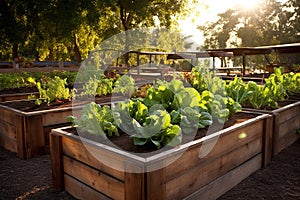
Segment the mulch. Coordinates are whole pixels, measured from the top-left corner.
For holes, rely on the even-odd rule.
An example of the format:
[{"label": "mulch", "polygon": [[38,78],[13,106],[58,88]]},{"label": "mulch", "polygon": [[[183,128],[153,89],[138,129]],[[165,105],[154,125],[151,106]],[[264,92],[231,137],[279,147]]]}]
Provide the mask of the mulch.
[{"label": "mulch", "polygon": [[[228,192],[219,198],[219,200],[224,200],[239,199],[243,200],[262,199],[288,199],[300,199],[300,140],[298,140],[275,157],[268,166],[257,171]],[[52,187],[51,163],[49,155],[45,155],[27,160],[21,160],[14,154],[0,147],[0,199],[3,200],[17,199],[48,200],[56,199],[65,200],[73,200],[74,198],[68,193],[64,191],[62,192],[58,191]]]}]

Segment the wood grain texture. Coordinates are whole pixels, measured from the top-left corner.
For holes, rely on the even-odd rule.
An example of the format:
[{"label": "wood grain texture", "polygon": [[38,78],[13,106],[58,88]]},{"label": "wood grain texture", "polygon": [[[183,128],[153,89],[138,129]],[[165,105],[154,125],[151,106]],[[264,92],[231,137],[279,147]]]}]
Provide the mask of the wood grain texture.
[{"label": "wood grain texture", "polygon": [[200,200],[198,199],[212,200],[216,199],[231,189],[236,185],[253,173],[259,169],[260,169],[262,156],[263,155],[259,154],[248,161],[230,171],[224,175],[218,178],[207,185],[203,187],[199,190],[188,196],[183,199],[186,200]]},{"label": "wood grain texture", "polygon": [[[124,172],[114,169],[104,164],[94,157],[95,154],[101,154],[101,153],[97,148],[89,147],[92,150],[88,150],[84,144],[79,140],[75,140],[71,138],[65,137],[64,136],[62,142],[63,146],[63,150],[64,154],[81,162],[85,163],[110,175],[117,178],[117,179],[124,180],[125,178]],[[109,156],[111,155],[107,154],[105,155],[111,157]],[[90,153],[93,152],[93,154]]]},{"label": "wood grain texture", "polygon": [[112,199],[102,194],[88,186],[81,182],[77,180],[66,174],[64,176],[65,188],[71,195],[77,199],[81,199],[100,200],[110,200]]},{"label": "wood grain texture", "polygon": [[63,156],[63,160],[64,172],[69,175],[79,180],[87,185],[88,185],[98,191],[114,199],[125,199],[125,196],[124,183],[119,180],[112,177],[96,169],[75,160],[66,156]]},{"label": "wood grain texture", "polygon": [[50,153],[52,172],[52,176],[53,184],[54,188],[55,188],[61,191],[65,189],[64,179],[63,162],[62,155],[63,157],[62,142],[62,136],[59,135],[55,133],[51,133],[50,136]]}]

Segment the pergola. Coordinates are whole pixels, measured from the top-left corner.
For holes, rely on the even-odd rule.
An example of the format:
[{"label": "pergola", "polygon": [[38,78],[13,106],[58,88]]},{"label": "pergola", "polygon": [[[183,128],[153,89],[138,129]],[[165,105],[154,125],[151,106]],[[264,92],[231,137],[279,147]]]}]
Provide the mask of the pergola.
[{"label": "pergola", "polygon": [[246,56],[253,55],[264,55],[265,58],[270,65],[271,63],[267,55],[271,54],[272,53],[280,54],[295,53],[300,53],[300,43],[291,43],[293,44],[289,44],[273,45],[269,46],[251,47],[241,47],[233,48],[213,49],[207,51],[226,52],[232,52],[234,57],[235,56],[242,56],[243,63],[242,66],[242,72],[244,76],[245,74],[246,60]]}]

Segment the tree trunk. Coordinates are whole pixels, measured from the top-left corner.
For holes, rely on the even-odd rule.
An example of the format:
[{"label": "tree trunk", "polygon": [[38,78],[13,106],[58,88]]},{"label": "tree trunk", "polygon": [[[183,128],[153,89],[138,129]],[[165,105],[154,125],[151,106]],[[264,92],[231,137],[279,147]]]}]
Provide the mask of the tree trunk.
[{"label": "tree trunk", "polygon": [[12,60],[17,60],[18,58],[18,48],[19,44],[18,43],[14,43],[13,45],[12,54]]},{"label": "tree trunk", "polygon": [[49,52],[48,61],[53,61],[54,56],[54,52],[53,48],[49,48]]},{"label": "tree trunk", "polygon": [[131,19],[132,21],[132,15],[131,13],[127,13],[126,11],[120,3],[120,17],[124,31],[125,31],[125,45],[124,50],[125,54],[123,55],[124,61],[127,67],[128,65],[129,67],[129,62],[128,64],[129,59],[129,55],[128,53],[129,49],[128,38],[128,34],[127,30],[129,30]]},{"label": "tree trunk", "polygon": [[82,59],[81,54],[79,50],[79,47],[78,38],[76,34],[74,34],[74,50],[73,48],[75,55],[75,60],[79,63],[81,63]]}]

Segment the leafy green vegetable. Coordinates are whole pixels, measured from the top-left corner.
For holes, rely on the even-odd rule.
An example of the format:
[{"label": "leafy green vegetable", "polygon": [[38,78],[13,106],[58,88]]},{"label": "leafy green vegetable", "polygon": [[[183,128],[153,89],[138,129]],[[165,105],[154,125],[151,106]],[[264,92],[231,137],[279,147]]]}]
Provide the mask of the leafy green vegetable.
[{"label": "leafy green vegetable", "polygon": [[69,99],[70,97],[70,95],[69,88],[66,87],[67,81],[66,83],[66,79],[61,79],[60,77],[56,76],[52,79],[48,78],[46,78],[41,82],[35,82],[33,78],[28,78],[28,81],[34,84],[36,84],[36,86],[39,92],[40,99],[36,99],[36,104],[39,105],[44,102],[45,103],[49,104],[51,102],[56,100]]},{"label": "leafy green vegetable", "polygon": [[246,89],[246,85],[242,79],[236,76],[233,81],[228,81],[228,84],[226,84],[226,88],[227,96],[231,97],[234,101],[239,103],[242,104],[246,103],[249,99],[253,91],[250,91]]},{"label": "leafy green vegetable", "polygon": [[[107,120],[112,124],[106,129],[102,126],[104,130],[115,130],[112,126],[119,128],[132,137],[135,145],[139,145],[152,144],[159,148],[167,145],[172,146],[180,144],[182,140],[183,134],[188,135],[195,134],[199,129],[204,128],[210,125],[215,121],[223,123],[228,119],[230,115],[241,110],[240,104],[229,97],[224,97],[218,94],[205,90],[200,94],[195,88],[186,88],[181,80],[174,79],[170,82],[162,81],[158,81],[146,90],[148,95],[144,98],[133,98],[117,103],[112,107],[110,116],[113,115],[113,120]],[[96,113],[100,113],[103,118],[105,115],[99,107],[92,112],[83,113],[83,119],[88,126],[85,131],[95,134],[95,129],[94,124],[101,124],[101,117],[97,116],[98,121],[94,122],[91,118],[96,116]],[[83,122],[80,126],[84,126]],[[75,120],[79,126],[78,121]],[[113,133],[114,131],[109,132]]]},{"label": "leafy green vegetable", "polygon": [[91,77],[90,78],[83,87],[83,91],[80,94],[80,96],[103,96],[109,94],[111,94],[113,90],[113,80],[111,79],[106,78],[104,75],[100,76],[95,75]]},{"label": "leafy green vegetable", "polygon": [[114,118],[113,113],[109,106],[105,106],[101,107],[101,106],[93,102],[89,104],[84,106],[81,112],[81,115],[79,119],[73,116],[71,116],[67,117],[67,121],[72,122],[74,127],[74,125],[77,125],[81,133],[82,132],[87,132],[94,135],[99,135],[103,137],[103,138],[107,138],[107,136],[111,136],[115,135],[118,136],[119,134],[117,127],[114,121]]},{"label": "leafy green vegetable", "polygon": [[113,92],[118,93],[120,93],[125,96],[129,96],[129,97],[136,91],[137,87],[135,85],[135,81],[132,77],[127,75],[124,75],[120,77],[115,81],[115,84]]},{"label": "leafy green vegetable", "polygon": [[300,73],[289,72],[291,73],[284,74],[283,77],[283,85],[286,90],[287,94],[290,95],[295,95],[300,94]]},{"label": "leafy green vegetable", "polygon": [[133,135],[134,144],[137,145],[143,145],[150,142],[154,144],[158,149],[164,146],[168,145],[172,146],[180,144],[182,140],[181,128],[177,125],[172,125],[171,122],[171,117],[169,113],[165,110],[155,110],[154,112],[149,115],[146,119],[144,124],[140,124],[135,120],[133,120],[134,127],[137,132],[137,134]]},{"label": "leafy green vegetable", "polygon": [[196,66],[198,67],[194,67],[191,72],[191,77],[194,77],[189,79],[190,83],[195,89],[201,93],[206,90],[210,91],[211,93],[220,95],[225,96],[226,96],[226,93],[225,88],[226,82],[220,78],[215,76],[213,72],[208,68],[200,66]]}]

